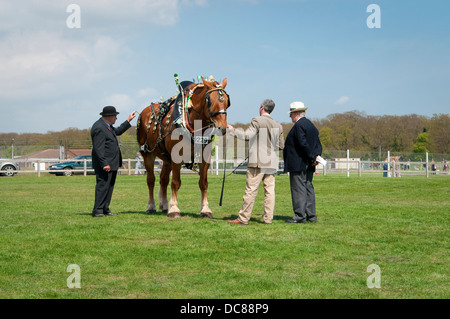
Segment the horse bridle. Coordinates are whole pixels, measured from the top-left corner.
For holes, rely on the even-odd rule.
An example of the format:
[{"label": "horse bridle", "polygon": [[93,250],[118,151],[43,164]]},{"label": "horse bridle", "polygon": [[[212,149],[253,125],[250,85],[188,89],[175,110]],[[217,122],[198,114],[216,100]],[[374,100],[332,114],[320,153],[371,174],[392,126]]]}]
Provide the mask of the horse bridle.
[{"label": "horse bridle", "polygon": [[227,108],[231,105],[229,96],[223,88],[218,87],[210,90],[206,92],[205,96],[208,112],[210,116],[211,119],[218,115],[223,114],[227,115],[227,113],[226,109],[220,110],[214,113],[210,112],[211,101],[210,97],[210,93],[217,91],[219,96],[219,102],[223,102],[224,100],[224,95],[227,95],[228,99],[228,103]]}]

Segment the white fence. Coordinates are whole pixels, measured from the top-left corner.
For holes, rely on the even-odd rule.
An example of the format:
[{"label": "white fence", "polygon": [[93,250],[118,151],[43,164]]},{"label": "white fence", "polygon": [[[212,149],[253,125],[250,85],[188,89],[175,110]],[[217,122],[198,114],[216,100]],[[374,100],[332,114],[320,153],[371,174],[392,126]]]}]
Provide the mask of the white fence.
[{"label": "white fence", "polygon": [[[316,174],[329,175],[341,174],[346,176],[355,175],[359,176],[366,175],[377,175],[387,177],[399,177],[411,175],[421,175],[428,177],[431,175],[448,175],[448,171],[443,169],[442,165],[433,166],[429,161],[422,162],[384,161],[366,161],[350,158],[346,161],[341,159],[337,160],[329,159],[326,166],[319,164],[316,170]],[[6,171],[10,174],[34,174],[39,177],[43,174],[57,174],[69,176],[76,174],[86,176],[94,173],[89,160],[82,160],[79,168],[71,169],[50,170],[49,166],[56,163],[55,161],[27,159],[27,160],[13,161],[18,163],[20,167],[27,167],[24,169]],[[124,159],[122,168],[118,170],[121,175],[142,175],[146,173],[145,169],[143,165],[135,167],[137,163],[136,159]],[[224,160],[212,157],[210,165],[210,174],[218,175],[223,173],[224,165]],[[232,172],[244,172],[247,168],[237,168],[245,159],[226,160],[226,171],[229,175]],[[189,169],[183,168],[181,174],[196,174],[196,172]],[[68,162],[73,162],[73,160],[66,160],[57,162],[61,163]],[[155,172],[159,173],[161,169],[155,166]],[[283,171],[279,169],[279,174]]]}]

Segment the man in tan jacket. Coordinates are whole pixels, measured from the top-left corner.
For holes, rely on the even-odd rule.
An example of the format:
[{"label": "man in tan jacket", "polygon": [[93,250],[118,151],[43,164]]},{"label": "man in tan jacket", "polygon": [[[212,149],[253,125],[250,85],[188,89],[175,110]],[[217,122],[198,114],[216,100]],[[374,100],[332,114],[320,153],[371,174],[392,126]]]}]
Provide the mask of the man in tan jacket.
[{"label": "man in tan jacket", "polygon": [[275,201],[275,173],[277,172],[279,160],[278,151],[284,148],[284,139],[282,126],[269,115],[273,111],[275,104],[272,100],[267,99],[262,102],[259,110],[260,116],[253,118],[249,128],[245,131],[237,129],[228,124],[228,132],[240,139],[249,141],[249,155],[248,166],[246,174],[246,187],[242,205],[238,218],[229,222],[235,224],[247,225],[250,219],[260,183],[263,182],[265,195],[264,202],[264,223],[268,224],[272,224]]}]

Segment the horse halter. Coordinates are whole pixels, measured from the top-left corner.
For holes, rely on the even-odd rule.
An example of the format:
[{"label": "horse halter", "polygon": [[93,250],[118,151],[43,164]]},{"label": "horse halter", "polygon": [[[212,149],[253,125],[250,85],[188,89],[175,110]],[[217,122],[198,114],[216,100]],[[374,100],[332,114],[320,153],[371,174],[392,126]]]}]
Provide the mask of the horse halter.
[{"label": "horse halter", "polygon": [[211,113],[209,109],[210,109],[211,104],[210,93],[217,91],[218,93],[219,98],[219,102],[224,102],[225,98],[224,96],[227,95],[228,99],[228,103],[227,108],[231,105],[229,96],[223,88],[218,87],[210,90],[206,92],[205,97],[206,102],[209,114],[211,119],[218,115],[223,114],[227,114],[226,108],[218,111],[214,113]]}]

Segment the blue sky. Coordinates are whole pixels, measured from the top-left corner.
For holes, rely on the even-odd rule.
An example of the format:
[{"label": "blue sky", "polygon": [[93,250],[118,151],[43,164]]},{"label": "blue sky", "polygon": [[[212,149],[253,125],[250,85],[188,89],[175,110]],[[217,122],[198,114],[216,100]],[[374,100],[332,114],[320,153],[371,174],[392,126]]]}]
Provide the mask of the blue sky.
[{"label": "blue sky", "polygon": [[[450,113],[450,0],[411,1],[401,0],[220,0],[69,0],[26,0],[18,1],[0,0],[0,132],[37,132],[57,131],[72,127],[82,129],[89,128],[98,118],[104,105],[115,105],[121,113],[118,122],[122,121],[134,110],[140,111],[161,97],[168,98],[177,93],[172,75],[177,72],[182,80],[190,80],[200,75],[213,75],[217,80],[228,79],[227,91],[233,103],[228,113],[229,123],[249,123],[258,113],[260,102],[268,97],[277,103],[272,117],[281,122],[289,122],[288,111],[290,102],[303,101],[308,107],[307,116],[314,119],[323,118],[331,114],[355,110],[371,115],[389,115]],[[80,5],[81,28],[68,29],[66,21],[71,13],[65,11],[71,2]],[[366,19],[372,14],[365,11],[371,3],[380,7],[381,28],[369,29]]]}]

